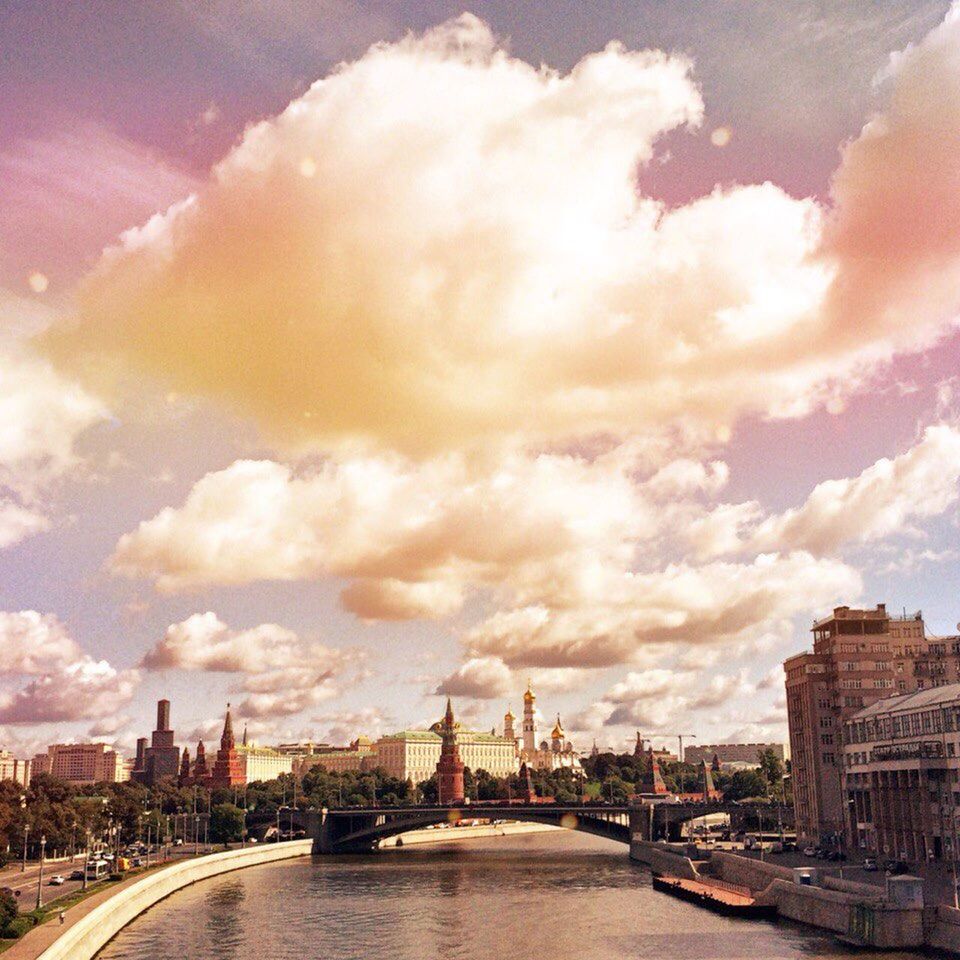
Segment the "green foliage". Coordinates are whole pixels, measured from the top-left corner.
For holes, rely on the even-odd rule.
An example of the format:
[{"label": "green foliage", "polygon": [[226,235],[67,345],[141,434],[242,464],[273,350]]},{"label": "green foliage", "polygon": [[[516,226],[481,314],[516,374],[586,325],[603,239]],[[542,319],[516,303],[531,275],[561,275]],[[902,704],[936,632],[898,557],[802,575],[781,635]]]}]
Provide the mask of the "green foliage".
[{"label": "green foliage", "polygon": [[782,802],[784,794],[784,764],[771,747],[757,753],[760,764],[760,771],[768,785],[768,792],[770,796]]},{"label": "green foliage", "polygon": [[16,917],[18,909],[16,899],[14,895],[6,890],[0,893],[0,929],[3,929],[12,919]]},{"label": "green foliage", "polygon": [[221,803],[212,807],[210,821],[210,839],[215,843],[225,843],[236,842],[242,839],[245,820],[244,809],[228,803]]},{"label": "green foliage", "polygon": [[4,939],[18,939],[23,936],[32,929],[35,924],[33,918],[29,915],[22,915],[16,917],[5,924],[0,933]]},{"label": "green foliage", "polygon": [[740,770],[733,774],[725,788],[724,793],[725,800],[734,801],[758,797],[767,797],[768,782],[759,770]]}]

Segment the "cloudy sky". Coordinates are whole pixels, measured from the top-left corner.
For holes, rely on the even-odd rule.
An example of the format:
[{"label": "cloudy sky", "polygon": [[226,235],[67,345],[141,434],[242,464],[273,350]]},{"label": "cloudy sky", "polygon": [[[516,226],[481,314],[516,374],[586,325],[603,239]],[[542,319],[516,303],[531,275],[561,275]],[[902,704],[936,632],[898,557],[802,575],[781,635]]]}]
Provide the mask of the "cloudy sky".
[{"label": "cloudy sky", "polygon": [[229,699],[260,741],[309,735],[338,741],[435,719],[445,692],[473,724],[491,727],[533,678],[545,716],[560,711],[577,746],[624,744],[636,727],[653,736],[695,732],[700,740],[785,737],[781,660],[808,645],[810,620],[840,602],[923,610],[931,633],[956,632],[960,466],[960,9],[940,0],[769,0],[476,2],[468,11],[445,0],[231,0],[79,3],[13,2],[0,9],[0,678],[0,745],[27,752],[56,739],[94,737],[129,746],[152,726],[153,700],[169,695],[178,732],[209,736]]}]

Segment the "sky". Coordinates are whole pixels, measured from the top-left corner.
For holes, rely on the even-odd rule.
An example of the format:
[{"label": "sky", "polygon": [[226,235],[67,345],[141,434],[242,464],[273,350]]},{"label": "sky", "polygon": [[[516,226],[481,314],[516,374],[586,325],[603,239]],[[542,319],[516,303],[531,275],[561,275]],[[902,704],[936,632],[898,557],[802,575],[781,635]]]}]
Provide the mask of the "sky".
[{"label": "sky", "polygon": [[809,646],[809,623],[840,603],[922,611],[930,634],[956,633],[960,456],[960,7],[938,0],[734,0],[448,4],[439,0],[232,0],[70,3],[9,0],[0,7],[0,730],[0,745],[27,756],[51,742],[96,738],[126,751],[153,727],[154,701],[166,695],[183,742],[216,736],[227,701],[263,744],[309,737],[336,743],[434,722],[447,694],[470,726],[497,728],[531,681],[546,726],[558,712],[574,745],[625,747],[638,729],[659,743],[786,739],[782,659]]}]

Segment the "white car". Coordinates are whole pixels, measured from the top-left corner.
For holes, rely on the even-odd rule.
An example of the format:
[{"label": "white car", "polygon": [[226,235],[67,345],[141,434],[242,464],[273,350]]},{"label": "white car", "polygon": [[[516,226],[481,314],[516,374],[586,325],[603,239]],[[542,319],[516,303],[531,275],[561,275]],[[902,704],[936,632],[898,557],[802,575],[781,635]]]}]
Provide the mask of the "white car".
[{"label": "white car", "polygon": [[815,848],[812,846],[807,846],[803,851],[803,855],[807,857],[814,857],[816,852]]},{"label": "white car", "polygon": [[66,882],[66,878],[61,875],[54,875],[49,879],[49,884],[57,886],[62,885]]}]

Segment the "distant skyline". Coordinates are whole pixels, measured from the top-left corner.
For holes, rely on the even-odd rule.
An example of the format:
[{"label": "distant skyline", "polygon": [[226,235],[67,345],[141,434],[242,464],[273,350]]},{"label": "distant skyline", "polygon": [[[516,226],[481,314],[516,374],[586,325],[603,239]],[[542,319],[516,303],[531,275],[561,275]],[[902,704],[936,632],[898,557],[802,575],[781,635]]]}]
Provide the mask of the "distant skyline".
[{"label": "distant skyline", "polygon": [[809,623],[839,603],[922,611],[931,632],[959,631],[960,362],[960,4],[906,0],[630,2],[453,5],[439,0],[237,0],[59,4],[10,2],[0,10],[0,706],[0,746],[27,756],[58,740],[100,738],[127,754],[151,727],[155,700],[168,697],[179,741],[217,736],[227,700],[257,741],[345,740],[435,722],[449,693],[465,723],[487,730],[519,707],[529,677],[548,721],[559,712],[576,746],[629,744],[636,730],[669,744],[674,730],[693,730],[701,742],[787,740],[781,660],[809,645]]}]

